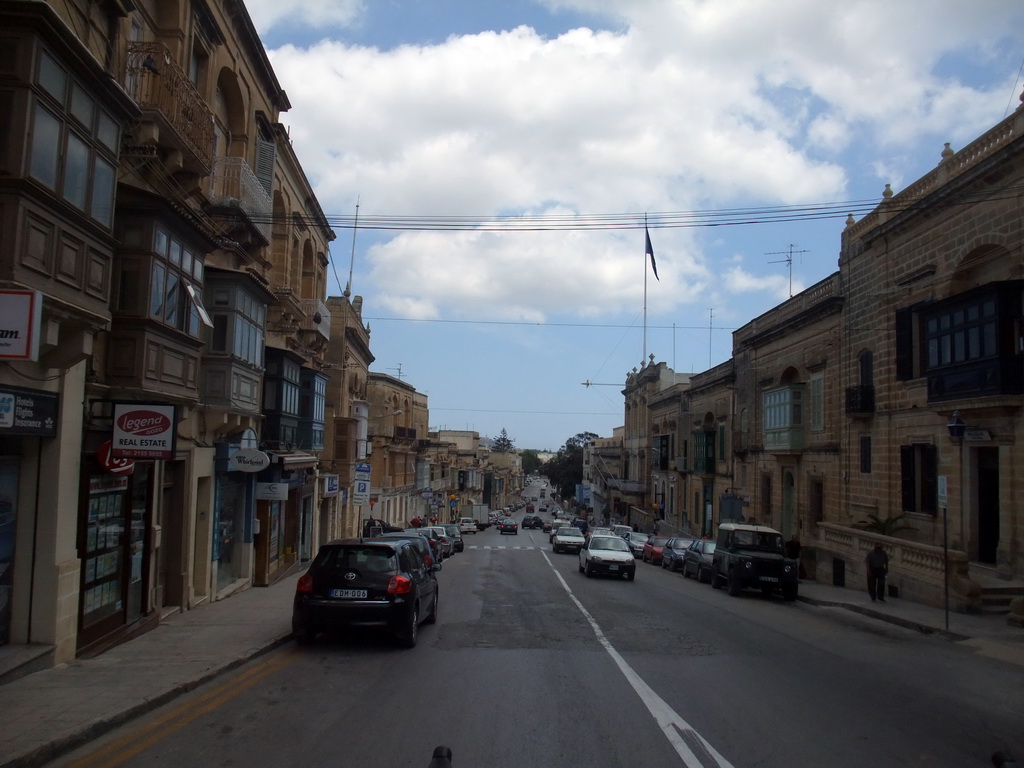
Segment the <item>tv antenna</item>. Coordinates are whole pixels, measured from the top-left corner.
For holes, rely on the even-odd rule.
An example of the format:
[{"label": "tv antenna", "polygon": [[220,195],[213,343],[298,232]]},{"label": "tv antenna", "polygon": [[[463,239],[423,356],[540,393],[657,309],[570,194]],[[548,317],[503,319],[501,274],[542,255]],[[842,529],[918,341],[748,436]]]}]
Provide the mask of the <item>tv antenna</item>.
[{"label": "tv antenna", "polygon": [[788,251],[766,253],[765,255],[783,255],[787,257],[782,260],[767,262],[771,264],[780,263],[786,263],[788,268],[789,284],[789,296],[791,299],[793,295],[792,280],[792,263],[794,253],[801,254],[811,252],[807,250],[794,250],[795,245],[790,244]]},{"label": "tv antenna", "polygon": [[391,371],[396,371],[397,373],[396,379],[397,377],[400,381],[403,375],[402,372],[402,363],[400,362],[396,368],[391,368],[385,369]]}]

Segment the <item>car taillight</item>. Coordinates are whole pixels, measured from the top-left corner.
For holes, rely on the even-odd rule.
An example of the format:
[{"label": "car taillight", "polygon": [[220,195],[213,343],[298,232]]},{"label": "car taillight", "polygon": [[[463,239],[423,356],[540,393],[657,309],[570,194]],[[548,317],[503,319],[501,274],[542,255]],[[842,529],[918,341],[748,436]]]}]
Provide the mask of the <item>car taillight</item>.
[{"label": "car taillight", "polygon": [[433,557],[430,555],[425,555],[424,558],[426,564],[428,568],[432,568],[432,567],[434,563]]},{"label": "car taillight", "polygon": [[409,594],[412,590],[412,581],[403,576],[392,576],[389,581],[387,589],[387,594]]},{"label": "car taillight", "polygon": [[313,576],[308,572],[299,578],[297,583],[296,592],[300,594],[308,594],[313,592]]}]

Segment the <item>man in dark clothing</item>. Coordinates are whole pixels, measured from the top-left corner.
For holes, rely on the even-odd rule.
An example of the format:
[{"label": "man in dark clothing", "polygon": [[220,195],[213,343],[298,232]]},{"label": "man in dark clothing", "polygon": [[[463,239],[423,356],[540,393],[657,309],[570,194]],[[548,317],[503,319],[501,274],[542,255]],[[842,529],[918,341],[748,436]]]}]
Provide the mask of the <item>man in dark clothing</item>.
[{"label": "man in dark clothing", "polygon": [[867,578],[868,591],[872,601],[885,601],[885,584],[889,559],[881,542],[876,542],[873,549],[869,551],[865,559]]}]

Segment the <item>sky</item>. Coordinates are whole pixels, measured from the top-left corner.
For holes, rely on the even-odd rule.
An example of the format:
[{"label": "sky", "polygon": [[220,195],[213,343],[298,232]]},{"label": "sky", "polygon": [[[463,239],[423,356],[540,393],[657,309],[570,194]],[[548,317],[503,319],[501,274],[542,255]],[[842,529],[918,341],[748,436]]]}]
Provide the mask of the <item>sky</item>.
[{"label": "sky", "polygon": [[[582,431],[607,436],[624,421],[622,392],[628,374],[652,358],[679,372],[699,372],[730,359],[733,331],[836,271],[846,215],[861,216],[880,199],[887,183],[896,193],[936,166],[946,142],[959,151],[1019,106],[1024,55],[1024,4],[1017,0],[849,0],[845,2],[729,0],[247,0],[246,4],[292,107],[280,117],[334,232],[327,295],[361,295],[376,371],[397,377],[428,396],[430,429],[472,430],[494,438],[504,429],[519,449],[556,450]],[[645,254],[645,214],[658,275]]]}]

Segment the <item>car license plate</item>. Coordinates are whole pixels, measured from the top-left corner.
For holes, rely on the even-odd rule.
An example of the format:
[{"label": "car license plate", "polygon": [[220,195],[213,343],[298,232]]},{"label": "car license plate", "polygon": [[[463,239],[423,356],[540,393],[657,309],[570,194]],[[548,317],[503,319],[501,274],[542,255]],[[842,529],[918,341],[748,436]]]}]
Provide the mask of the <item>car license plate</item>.
[{"label": "car license plate", "polygon": [[620,568],[619,567],[618,565],[609,565],[609,571],[616,571]]},{"label": "car license plate", "polygon": [[769,582],[777,582],[780,580],[776,577],[766,576],[761,576],[758,580]]},{"label": "car license plate", "polygon": [[357,598],[367,598],[367,590],[353,589],[332,589],[330,592],[330,597],[335,598]]}]

